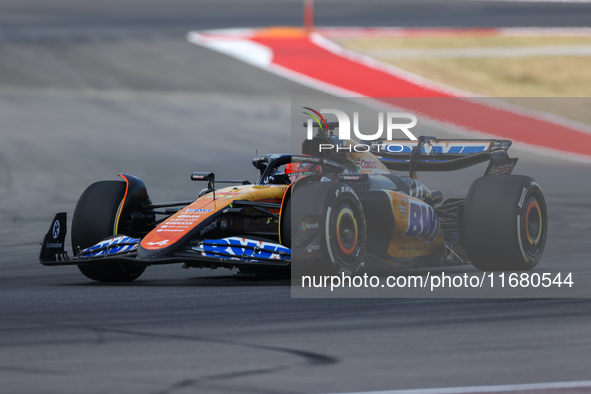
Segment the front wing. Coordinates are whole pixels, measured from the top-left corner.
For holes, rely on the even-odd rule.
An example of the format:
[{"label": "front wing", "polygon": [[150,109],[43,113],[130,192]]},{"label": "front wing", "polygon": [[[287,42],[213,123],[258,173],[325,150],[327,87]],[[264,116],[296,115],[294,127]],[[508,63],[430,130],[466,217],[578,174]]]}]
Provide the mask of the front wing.
[{"label": "front wing", "polygon": [[64,248],[67,229],[67,217],[65,211],[56,215],[43,241],[39,259],[42,264],[48,266],[71,265],[94,265],[106,263],[122,263],[130,265],[145,266],[178,263],[184,263],[190,267],[230,268],[265,267],[289,267],[291,263],[291,250],[280,245],[267,242],[235,237],[213,240],[194,241],[162,258],[140,258],[137,254],[137,249],[140,239],[121,236],[102,241],[92,247],[79,251],[77,257],[69,257]]}]

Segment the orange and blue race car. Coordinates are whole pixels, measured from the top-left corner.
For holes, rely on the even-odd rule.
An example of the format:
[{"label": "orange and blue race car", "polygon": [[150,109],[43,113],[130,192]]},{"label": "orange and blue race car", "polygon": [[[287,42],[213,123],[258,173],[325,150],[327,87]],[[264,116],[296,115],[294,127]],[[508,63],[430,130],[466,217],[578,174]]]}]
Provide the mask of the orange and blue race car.
[{"label": "orange and blue race car", "polygon": [[[525,270],[533,268],[541,258],[547,238],[547,211],[543,193],[537,182],[526,176],[510,175],[517,161],[508,157],[507,151],[511,144],[509,140],[445,140],[422,136],[416,141],[373,141],[369,150],[357,152],[351,148],[356,142],[340,140],[331,132],[339,125],[329,124],[328,130],[303,143],[302,154],[271,154],[255,157],[252,164],[261,172],[257,182],[216,180],[213,172],[194,172],[191,180],[207,182],[207,186],[195,200],[155,203],[151,201],[145,184],[133,175],[121,174],[121,181],[100,181],[89,186],[78,200],[72,220],[71,239],[73,258],[65,250],[67,219],[65,211],[56,215],[42,243],[40,262],[45,266],[76,265],[87,278],[104,282],[121,282],[136,280],[148,266],[181,262],[185,267],[238,269],[242,272],[275,275],[289,273],[291,268],[312,268],[336,274],[354,275],[366,271],[390,271],[394,269],[440,267],[469,264],[483,270]],[[452,171],[485,162],[489,163],[484,175],[473,182],[465,198],[443,199],[442,193],[428,188],[416,179],[419,171]],[[321,143],[336,149],[319,151]],[[218,189],[224,183],[232,185]]]}]

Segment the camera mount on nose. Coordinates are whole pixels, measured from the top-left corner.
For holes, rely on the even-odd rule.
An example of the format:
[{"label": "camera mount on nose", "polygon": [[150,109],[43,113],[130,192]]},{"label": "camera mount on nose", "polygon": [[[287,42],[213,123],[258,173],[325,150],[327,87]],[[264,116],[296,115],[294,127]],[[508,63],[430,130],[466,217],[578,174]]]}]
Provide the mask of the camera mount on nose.
[{"label": "camera mount on nose", "polygon": [[208,181],[208,190],[213,192],[213,200],[215,200],[215,182],[222,183],[236,183],[244,185],[248,185],[252,183],[247,180],[215,180],[215,172],[193,172],[191,175],[191,181]]}]

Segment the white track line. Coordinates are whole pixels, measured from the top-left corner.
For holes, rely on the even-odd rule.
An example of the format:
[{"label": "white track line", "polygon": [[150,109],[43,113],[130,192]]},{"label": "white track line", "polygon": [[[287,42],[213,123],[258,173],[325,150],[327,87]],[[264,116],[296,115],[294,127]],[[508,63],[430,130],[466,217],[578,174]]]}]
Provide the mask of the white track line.
[{"label": "white track line", "polygon": [[371,38],[376,37],[383,38],[392,37],[396,38],[405,37],[418,37],[423,36],[436,37],[457,36],[479,34],[483,36],[498,36],[549,37],[591,37],[591,28],[587,27],[522,27],[470,29],[458,28],[410,28],[388,27],[318,27],[316,31],[329,38],[339,39],[350,38]]},{"label": "white track line", "polygon": [[352,392],[346,393],[331,393],[334,394],[459,394],[482,393],[530,391],[541,390],[563,389],[584,388],[591,388],[591,381],[569,381],[565,382],[553,382],[524,384],[502,385],[480,386],[455,387],[420,389],[395,390],[377,391]]},{"label": "white track line", "polygon": [[587,37],[591,36],[591,28],[583,27],[563,27],[553,28],[519,27],[513,27],[511,28],[501,28],[497,29],[498,35],[505,36],[545,37]]},{"label": "white track line", "polygon": [[436,48],[428,49],[379,49],[365,50],[359,51],[372,56],[387,58],[415,59],[434,58],[497,58],[504,57],[515,58],[547,56],[591,56],[591,45],[567,45],[568,46],[498,47],[449,48],[440,49]]},{"label": "white track line", "polygon": [[487,1],[508,2],[517,2],[536,3],[591,3],[591,0],[471,0],[474,1]]}]

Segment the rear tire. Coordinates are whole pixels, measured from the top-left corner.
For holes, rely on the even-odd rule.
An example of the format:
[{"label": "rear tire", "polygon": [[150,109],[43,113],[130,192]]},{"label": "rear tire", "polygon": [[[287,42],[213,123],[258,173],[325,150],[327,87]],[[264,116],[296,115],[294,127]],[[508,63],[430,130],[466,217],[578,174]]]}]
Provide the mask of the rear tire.
[{"label": "rear tire", "polygon": [[[94,245],[107,238],[116,234],[116,221],[118,212],[125,194],[126,183],[119,181],[101,181],[93,184],[84,191],[77,203],[72,222],[72,234],[71,238],[74,255],[79,251]],[[146,267],[142,266],[131,266],[127,264],[114,262],[108,262],[95,265],[78,265],[79,270],[89,279],[102,282],[127,282],[135,280],[145,271]]]},{"label": "rear tire", "polygon": [[462,242],[471,262],[476,268],[489,271],[506,270],[530,270],[537,265],[541,257],[546,243],[548,222],[545,198],[539,185],[530,176],[504,175],[502,176],[487,176],[477,179],[472,185],[467,196],[463,213],[462,228]]}]

